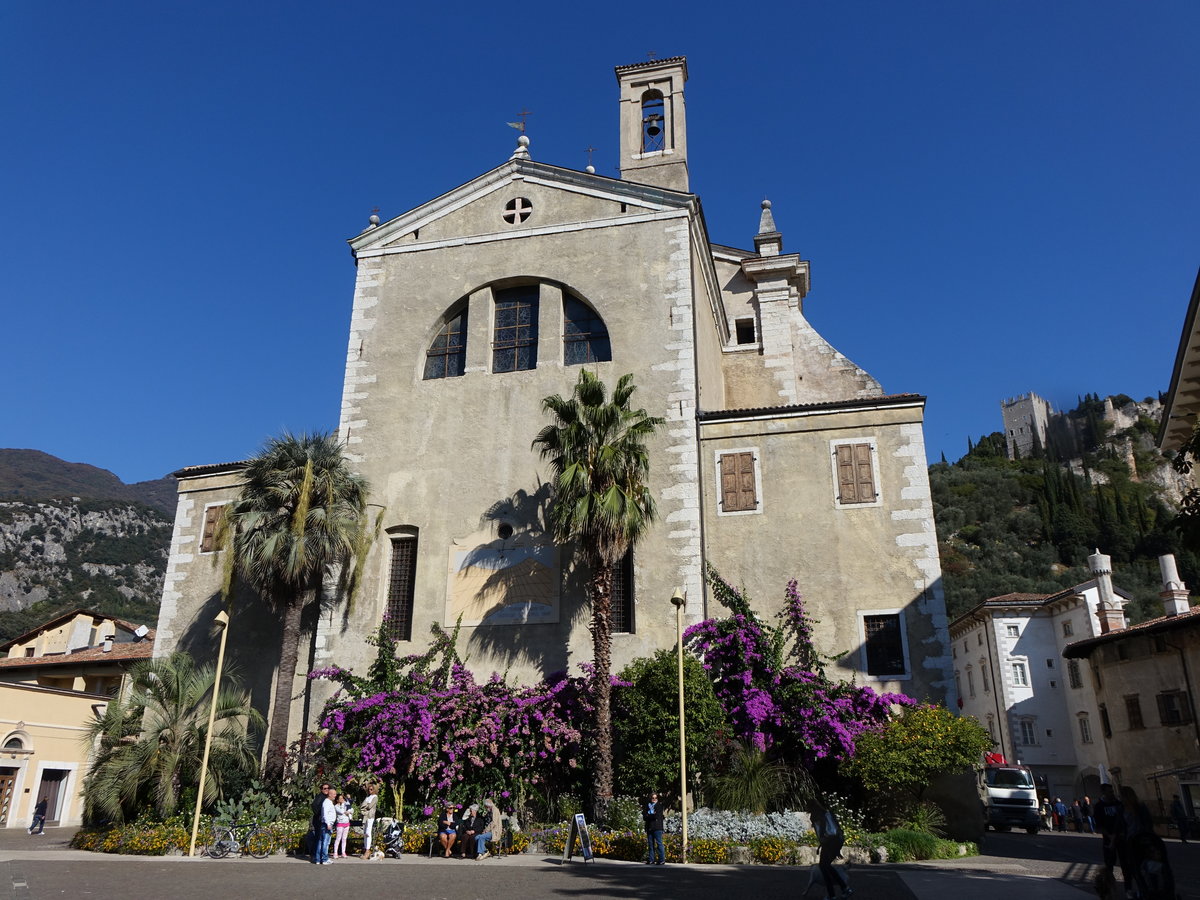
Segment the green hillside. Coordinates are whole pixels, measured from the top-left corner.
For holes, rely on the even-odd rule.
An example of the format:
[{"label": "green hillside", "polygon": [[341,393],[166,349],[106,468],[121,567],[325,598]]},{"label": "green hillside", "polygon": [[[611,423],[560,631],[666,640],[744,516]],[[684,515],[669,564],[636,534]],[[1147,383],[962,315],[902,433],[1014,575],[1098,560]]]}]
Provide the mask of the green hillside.
[{"label": "green hillside", "polygon": [[1176,513],[1164,495],[1161,473],[1170,465],[1156,450],[1152,439],[1158,423],[1151,417],[1137,414],[1133,425],[1117,433],[1099,414],[1104,402],[1090,396],[1054,424],[1045,448],[1037,447],[1033,459],[1006,459],[1004,436],[998,432],[980,439],[963,458],[952,464],[944,461],[929,467],[948,610],[952,620],[985,599],[1011,592],[1051,593],[1090,579],[1086,557],[1096,549],[1113,557],[1113,583],[1136,596],[1126,611],[1131,623],[1161,615],[1159,554],[1175,553],[1182,578],[1191,586],[1200,585],[1200,562],[1194,553],[1184,550],[1172,523]]}]

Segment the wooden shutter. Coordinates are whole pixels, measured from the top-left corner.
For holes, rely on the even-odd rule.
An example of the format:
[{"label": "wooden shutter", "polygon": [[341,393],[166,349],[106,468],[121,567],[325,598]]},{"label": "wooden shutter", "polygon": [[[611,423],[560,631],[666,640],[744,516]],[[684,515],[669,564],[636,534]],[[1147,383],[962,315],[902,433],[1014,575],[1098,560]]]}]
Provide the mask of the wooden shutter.
[{"label": "wooden shutter", "polygon": [[754,463],[754,454],[750,452],[721,454],[720,458],[722,501],[723,512],[756,510],[758,505],[756,490]]},{"label": "wooden shutter", "polygon": [[868,442],[857,444],[841,444],[836,447],[836,464],[838,475],[838,498],[841,503],[863,503],[874,502],[877,497],[874,481],[873,463],[871,458],[872,448]]},{"label": "wooden shutter", "polygon": [[218,549],[217,544],[217,535],[220,523],[226,508],[222,505],[217,506],[211,506],[206,509],[201,542],[201,552],[212,552]]}]

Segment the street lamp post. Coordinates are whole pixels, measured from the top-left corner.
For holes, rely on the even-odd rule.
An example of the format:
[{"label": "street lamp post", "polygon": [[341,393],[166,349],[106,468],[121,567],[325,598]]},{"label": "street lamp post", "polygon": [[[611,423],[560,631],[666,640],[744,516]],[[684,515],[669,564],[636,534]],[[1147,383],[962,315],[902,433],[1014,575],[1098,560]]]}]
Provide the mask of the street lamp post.
[{"label": "street lamp post", "polygon": [[222,670],[228,631],[229,618],[225,610],[220,610],[214,618],[215,623],[222,629],[212,691],[212,697],[209,714],[193,823],[188,856],[194,856],[207,773],[207,767],[209,759]]},{"label": "street lamp post", "polygon": [[686,602],[686,597],[683,591],[677,588],[670,599],[676,610],[677,642],[679,727],[680,757],[681,813],[682,821],[682,849],[681,858],[683,863],[687,862],[688,845],[687,776],[685,720],[685,713],[682,626],[683,608]]}]

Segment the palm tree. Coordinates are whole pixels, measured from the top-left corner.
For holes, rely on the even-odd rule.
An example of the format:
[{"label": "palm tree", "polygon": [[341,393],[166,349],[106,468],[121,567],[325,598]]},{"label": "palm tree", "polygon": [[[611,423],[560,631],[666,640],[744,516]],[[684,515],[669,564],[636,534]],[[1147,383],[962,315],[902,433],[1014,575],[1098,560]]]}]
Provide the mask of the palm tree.
[{"label": "palm tree", "polygon": [[267,776],[280,776],[289,733],[291,706],[304,611],[317,600],[324,577],[331,567],[342,566],[344,573],[364,535],[367,483],[350,470],[338,439],[328,432],[270,438],[260,453],[245,464],[241,494],[231,507],[228,521],[237,571],[282,613],[281,651],[268,737]]},{"label": "palm tree", "polygon": [[596,756],[593,785],[598,819],[604,820],[613,795],[612,733],[610,704],[611,682],[611,612],[613,568],[646,531],[655,516],[655,502],[647,485],[649,458],[645,443],[664,421],[628,406],[635,389],[631,373],[620,377],[609,401],[604,383],[586,368],[581,372],[570,399],[556,395],[543,399],[543,410],[556,420],[542,429],[532,443],[552,467],[554,492],[550,517],[555,539],[561,543],[575,542],[590,571],[589,592],[592,610],[593,676],[596,713]]},{"label": "palm tree", "polygon": [[[89,820],[125,821],[148,807],[163,819],[177,812],[181,792],[198,784],[214,680],[213,665],[198,667],[187,653],[177,652],[167,657],[140,661],[131,667],[129,695],[109,701],[106,711],[89,723],[86,739],[96,752],[87,773],[84,790],[85,814]],[[210,803],[223,795],[227,778],[238,773],[252,774],[258,761],[246,726],[261,727],[262,717],[250,704],[249,696],[227,674],[218,697],[204,803]]]}]

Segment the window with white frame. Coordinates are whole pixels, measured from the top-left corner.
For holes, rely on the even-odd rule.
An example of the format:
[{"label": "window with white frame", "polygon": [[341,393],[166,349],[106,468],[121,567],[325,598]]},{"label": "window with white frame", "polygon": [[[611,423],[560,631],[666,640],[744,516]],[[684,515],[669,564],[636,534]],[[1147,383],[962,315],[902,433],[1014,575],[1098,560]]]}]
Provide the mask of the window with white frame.
[{"label": "window with white frame", "polygon": [[875,438],[861,437],[835,440],[830,442],[835,498],[835,506],[840,509],[867,506],[880,506],[882,501]]},{"label": "window with white frame", "polygon": [[861,660],[862,668],[868,675],[896,680],[910,679],[908,663],[909,658],[903,611],[897,610],[859,611],[860,636],[862,641]]},{"label": "window with white frame", "polygon": [[1035,723],[1034,719],[1021,719],[1019,724],[1020,728],[1021,743],[1027,745],[1033,745],[1037,743]]},{"label": "window with white frame", "polygon": [[1006,624],[1006,636],[1011,637],[1019,637],[1020,632],[1019,625],[1015,624]]},{"label": "window with white frame", "polygon": [[1078,717],[1078,721],[1081,743],[1090,744],[1093,740],[1089,717],[1087,714],[1082,714]]},{"label": "window with white frame", "polygon": [[718,515],[741,515],[762,513],[763,509],[761,461],[758,447],[721,449],[715,452],[718,490]]},{"label": "window with white frame", "polygon": [[981,658],[979,663],[980,667],[982,686],[984,693],[990,693],[990,683],[989,670],[986,659]]},{"label": "window with white frame", "polygon": [[974,672],[973,667],[969,666],[968,665],[967,672],[969,696],[973,699],[976,695],[975,688]]},{"label": "window with white frame", "polygon": [[1024,661],[1012,661],[1010,664],[1013,685],[1019,687],[1029,687],[1028,667]]}]

